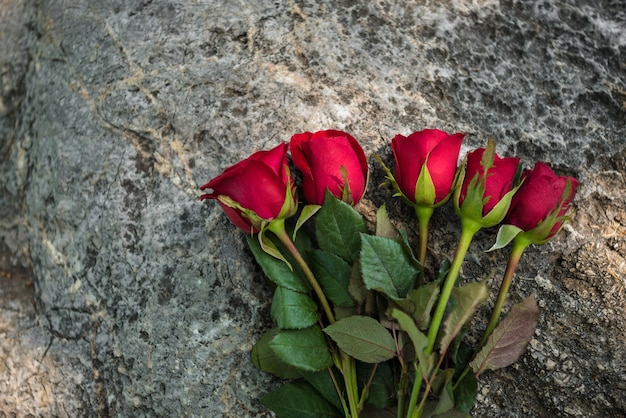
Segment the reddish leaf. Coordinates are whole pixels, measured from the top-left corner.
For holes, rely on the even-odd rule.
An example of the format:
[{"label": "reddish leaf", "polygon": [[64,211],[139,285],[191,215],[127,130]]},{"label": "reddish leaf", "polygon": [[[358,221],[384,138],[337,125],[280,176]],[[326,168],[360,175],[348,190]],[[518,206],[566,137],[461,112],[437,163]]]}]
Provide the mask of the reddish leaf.
[{"label": "reddish leaf", "polygon": [[512,307],[508,316],[501,321],[489,338],[486,344],[476,356],[470,365],[477,376],[486,370],[494,370],[508,366],[516,362],[524,352],[527,344],[533,336],[539,315],[539,310],[534,294],[528,298]]}]

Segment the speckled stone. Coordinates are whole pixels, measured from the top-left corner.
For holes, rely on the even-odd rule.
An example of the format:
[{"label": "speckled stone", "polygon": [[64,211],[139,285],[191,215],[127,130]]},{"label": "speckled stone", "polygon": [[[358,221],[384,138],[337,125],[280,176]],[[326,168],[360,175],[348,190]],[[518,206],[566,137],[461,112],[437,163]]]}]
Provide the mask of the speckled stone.
[{"label": "speckled stone", "polygon": [[[468,133],[463,152],[496,138],[499,154],[519,156],[528,167],[538,160],[547,161],[560,174],[575,175],[582,183],[576,202],[577,218],[553,242],[526,252],[511,292],[512,301],[536,292],[542,308],[539,328],[524,357],[513,367],[481,376],[479,401],[472,415],[495,417],[626,417],[626,310],[623,297],[626,291],[626,11],[622,0],[548,0],[330,1],[258,0],[253,2],[160,0],[129,2],[123,1],[0,0],[0,190],[0,284],[0,309],[0,413],[42,416],[143,416],[270,417],[258,400],[277,383],[251,366],[249,349],[269,323],[269,293],[240,233],[229,224],[216,204],[199,202],[199,186],[254,151],[271,147],[300,131],[336,128],[350,131],[369,152],[391,160],[388,144],[393,135],[431,127]],[[480,232],[463,269],[464,281],[484,277],[496,266],[491,286],[497,288],[507,253],[483,254],[494,238],[494,231]],[[449,206],[435,215],[428,263],[433,266],[452,256],[459,225]],[[384,175],[374,161],[368,197],[358,208],[369,218],[375,207],[387,201],[394,220],[414,233],[410,210],[391,200],[389,190],[376,188]]]}]

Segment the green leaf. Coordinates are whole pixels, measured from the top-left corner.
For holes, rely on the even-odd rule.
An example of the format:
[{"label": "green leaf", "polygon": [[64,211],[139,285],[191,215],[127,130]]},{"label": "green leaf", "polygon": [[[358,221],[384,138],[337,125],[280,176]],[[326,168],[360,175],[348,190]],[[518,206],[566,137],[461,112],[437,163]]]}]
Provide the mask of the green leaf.
[{"label": "green leaf", "polygon": [[279,329],[275,328],[264,333],[257,343],[252,347],[251,355],[253,363],[258,369],[275,375],[282,378],[291,379],[300,377],[300,371],[297,369],[288,365],[279,358],[269,346],[270,341],[278,334]]},{"label": "green leaf", "polygon": [[[340,378],[341,374],[336,368],[329,368],[331,369],[315,372],[302,372],[302,377],[321,395],[334,406],[340,410],[343,409],[340,399],[330,374],[329,370],[332,370],[339,385],[343,383],[343,379]],[[343,390],[344,386],[340,388]]]},{"label": "green leaf", "polygon": [[270,348],[275,352],[278,357],[286,363],[299,369],[307,371],[317,371],[325,369],[331,366],[333,362],[324,337],[322,332],[319,326],[316,325],[311,327],[297,330],[280,330],[276,336],[270,342]]},{"label": "green leaf", "polygon": [[487,300],[489,291],[484,281],[483,282],[471,283],[459,288],[452,289],[452,296],[456,304],[452,309],[444,324],[444,332],[440,343],[441,349],[441,353],[445,353],[449,345],[461,330],[463,326],[473,315],[476,309],[479,305]]},{"label": "green leaf", "polygon": [[485,370],[494,370],[508,366],[518,360],[520,356],[524,353],[526,346],[533,336],[539,315],[539,309],[534,294],[512,307],[508,316],[501,321],[490,336],[485,345],[470,364],[477,377]]},{"label": "green leaf", "polygon": [[419,330],[409,315],[399,310],[394,308],[391,314],[398,322],[400,329],[407,333],[413,344],[418,360],[421,372],[423,376],[428,376],[433,368],[435,363],[435,354],[425,355],[424,350],[428,344],[428,339],[426,335]]},{"label": "green leaf", "polygon": [[321,205],[315,205],[312,204],[304,206],[297,220],[293,234],[293,240],[296,240],[297,233],[300,228],[312,217],[321,209]]},{"label": "green leaf", "polygon": [[469,327],[467,324],[457,335],[452,343],[448,349],[448,355],[454,364],[455,369],[458,371],[466,369],[473,357],[474,353],[473,349],[469,345],[463,341],[465,337],[469,331]]},{"label": "green leaf", "polygon": [[475,375],[472,373],[466,373],[462,380],[457,383],[454,392],[455,407],[461,411],[467,413],[469,413],[475,402],[477,394],[477,381]]},{"label": "green leaf", "polygon": [[283,262],[269,255],[263,251],[257,238],[249,235],[247,239],[249,246],[257,262],[261,267],[267,278],[277,285],[299,292],[305,293],[310,290],[310,286],[306,280],[301,277],[298,273],[292,270]]},{"label": "green leaf", "polygon": [[391,239],[361,234],[361,255],[360,260],[363,279],[366,288],[379,291],[391,298],[395,300],[404,298],[413,287],[414,283],[419,271],[411,262],[408,258],[401,244]]},{"label": "green leaf", "polygon": [[328,252],[321,250],[316,250],[308,253],[311,268],[326,296],[334,305],[344,307],[351,307],[355,305],[348,289],[352,272],[352,267],[345,262],[342,258]]},{"label": "green leaf", "polygon": [[440,291],[440,285],[439,280],[422,285],[418,288],[413,290],[408,294],[406,299],[397,301],[398,305],[402,308],[404,312],[410,314],[419,329],[424,330],[428,329],[430,322],[432,308],[437,301]]},{"label": "green leaf", "polygon": [[368,363],[377,363],[385,361],[392,358],[396,355],[396,348],[395,343],[388,330],[373,318],[365,316],[353,316],[342,319],[327,327],[324,330],[338,346],[343,351],[350,356],[360,361]]},{"label": "green leaf", "polygon": [[306,294],[297,292],[278,286],[274,293],[271,308],[271,317],[281,329],[297,329],[306,328],[317,323],[319,317],[317,303]]},{"label": "green leaf", "polygon": [[316,230],[316,234],[319,246],[324,250],[337,255],[352,264],[358,256],[360,244],[359,233],[366,231],[366,225],[361,215],[351,206],[334,197],[327,190],[324,203],[315,220]]},{"label": "green leaf", "polygon": [[489,252],[498,249],[500,249],[508,245],[519,233],[523,232],[523,230],[517,226],[504,224],[500,226],[495,242],[492,247],[485,251]]},{"label": "green leaf", "polygon": [[376,234],[374,235],[396,240],[399,235],[399,232],[391,222],[389,218],[388,213],[384,204],[377,210],[376,219]]},{"label": "green leaf", "polygon": [[309,383],[303,382],[292,382],[284,385],[265,396],[261,399],[261,403],[273,411],[278,418],[333,418],[343,416],[340,412],[312,387]]}]

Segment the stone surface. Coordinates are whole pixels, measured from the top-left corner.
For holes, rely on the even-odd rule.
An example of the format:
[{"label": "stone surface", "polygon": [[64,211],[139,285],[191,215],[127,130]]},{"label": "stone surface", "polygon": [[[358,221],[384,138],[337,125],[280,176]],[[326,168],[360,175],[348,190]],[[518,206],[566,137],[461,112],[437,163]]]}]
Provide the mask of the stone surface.
[{"label": "stone surface", "polygon": [[[512,292],[513,301],[535,292],[543,309],[539,327],[526,355],[514,367],[482,376],[475,416],[578,416],[585,417],[626,416],[626,310],[626,181],[626,11],[621,0],[591,2],[571,0],[519,1],[467,0],[417,1],[254,1],[119,1],[1,0],[0,205],[0,350],[0,413],[21,416],[269,416],[257,400],[276,383],[251,365],[248,350],[267,324],[269,292],[242,239],[214,203],[200,204],[198,186],[253,151],[273,146],[299,131],[344,128],[360,140],[368,153],[376,152],[389,162],[391,136],[428,127],[470,132],[464,150],[483,145],[490,136],[496,137],[500,154],[517,155],[529,166],[536,160],[548,161],[558,173],[575,175],[581,181],[575,221],[553,242],[525,253]],[[459,227],[452,210],[445,208],[436,214],[429,264],[451,257]],[[489,231],[480,234],[463,269],[465,280],[484,276],[495,264],[500,275],[507,253],[483,254],[495,235]],[[374,161],[368,199],[358,209],[368,215],[391,195],[387,189],[377,189],[383,172]],[[394,201],[389,207],[395,221],[411,230],[411,211]]]}]

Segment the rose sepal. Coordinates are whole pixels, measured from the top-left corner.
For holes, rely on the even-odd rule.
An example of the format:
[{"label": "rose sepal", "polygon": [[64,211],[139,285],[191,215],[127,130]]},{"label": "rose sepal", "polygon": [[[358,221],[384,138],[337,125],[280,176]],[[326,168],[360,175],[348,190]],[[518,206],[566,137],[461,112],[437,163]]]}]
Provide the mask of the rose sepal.
[{"label": "rose sepal", "polygon": [[523,232],[522,229],[514,225],[504,224],[500,226],[497,234],[496,241],[486,252],[488,252],[503,248],[515,239],[516,236]]},{"label": "rose sepal", "polygon": [[251,229],[250,234],[253,234],[261,230],[263,223],[268,221],[263,219],[254,211],[250,209],[245,208],[240,204],[228,196],[224,195],[218,195],[217,200],[224,205],[239,212],[241,216],[249,220],[251,224]]},{"label": "rose sepal", "polygon": [[436,191],[434,183],[427,167],[428,157],[426,159],[422,167],[415,186],[415,192],[414,196],[415,202],[412,206],[423,206],[432,207],[436,198]]},{"label": "rose sepal", "polygon": [[371,155],[380,163],[386,173],[385,177],[387,181],[383,182],[384,183],[379,186],[383,186],[387,184],[391,185],[394,191],[393,197],[398,197],[402,199],[406,203],[414,207],[414,203],[404,195],[391,171],[385,164],[380,156],[376,154]]},{"label": "rose sepal", "polygon": [[[294,184],[289,180],[287,183],[285,198],[284,203],[277,217],[279,219],[285,219],[295,215],[298,209],[297,194],[296,188]],[[284,166],[286,178],[291,179],[291,175],[289,167]]]},{"label": "rose sepal", "polygon": [[269,222],[264,223],[264,224],[260,231],[259,230],[258,238],[261,248],[264,252],[273,257],[284,262],[288,266],[291,271],[293,271],[293,268],[290,262],[284,257],[280,251],[275,245],[265,234],[267,230],[269,230],[275,233],[278,231],[285,230],[284,219],[276,219],[276,220]]},{"label": "rose sepal", "polygon": [[512,199],[515,194],[521,186],[520,184],[504,195],[501,199],[491,211],[486,215],[482,218],[482,224],[484,228],[487,228],[498,225],[505,217],[510,207]]},{"label": "rose sepal", "polygon": [[296,236],[299,229],[320,210],[322,206],[314,204],[310,204],[304,206],[297,220],[292,237],[295,242]]}]

